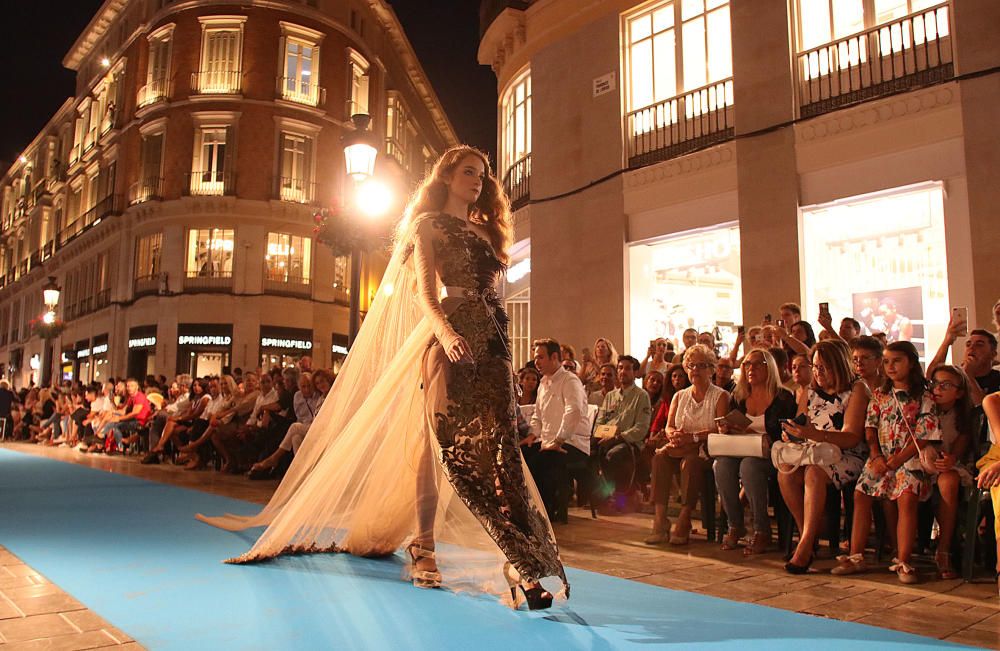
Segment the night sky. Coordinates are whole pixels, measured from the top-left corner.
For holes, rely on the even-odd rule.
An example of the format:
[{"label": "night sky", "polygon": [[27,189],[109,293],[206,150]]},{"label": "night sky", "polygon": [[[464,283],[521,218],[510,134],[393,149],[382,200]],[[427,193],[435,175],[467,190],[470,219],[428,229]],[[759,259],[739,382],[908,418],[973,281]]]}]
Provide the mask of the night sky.
[{"label": "night sky", "polygon": [[[44,126],[66,98],[74,93],[74,72],[61,67],[62,58],[101,5],[103,0],[75,0],[50,3],[17,0],[3,3],[3,19],[7,26],[3,48],[5,100],[0,106],[0,169],[6,171],[14,159]],[[390,0],[461,141],[485,149],[495,159],[496,133],[496,80],[489,67],[479,65],[476,59],[478,44],[478,2],[471,0]]]}]

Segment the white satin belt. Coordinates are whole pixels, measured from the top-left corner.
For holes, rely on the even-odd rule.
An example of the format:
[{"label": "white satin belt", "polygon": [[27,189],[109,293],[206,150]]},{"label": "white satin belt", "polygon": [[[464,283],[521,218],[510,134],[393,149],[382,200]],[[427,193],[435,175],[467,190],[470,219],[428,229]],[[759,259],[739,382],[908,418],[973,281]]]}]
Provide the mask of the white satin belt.
[{"label": "white satin belt", "polygon": [[455,286],[441,286],[439,293],[439,300],[443,300],[447,298],[460,298],[465,299],[470,292],[476,296],[480,293],[467,288]]},{"label": "white satin belt", "polygon": [[506,342],[506,334],[498,322],[493,310],[490,306],[486,299],[485,292],[481,292],[463,287],[453,286],[441,286],[439,292],[439,300],[443,301],[447,298],[452,298],[469,299],[475,295],[486,309],[495,326],[501,342],[509,358],[510,352]]}]

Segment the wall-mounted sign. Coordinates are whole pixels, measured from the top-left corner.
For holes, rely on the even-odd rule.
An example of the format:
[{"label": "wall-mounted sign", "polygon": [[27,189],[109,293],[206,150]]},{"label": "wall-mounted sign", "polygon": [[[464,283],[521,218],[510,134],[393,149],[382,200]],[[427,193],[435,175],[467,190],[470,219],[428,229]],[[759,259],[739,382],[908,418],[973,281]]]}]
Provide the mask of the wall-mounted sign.
[{"label": "wall-mounted sign", "polygon": [[231,344],[232,340],[231,336],[225,335],[180,335],[178,338],[178,345],[192,345],[215,346],[227,346]]},{"label": "wall-mounted sign", "polygon": [[88,358],[91,354],[91,348],[85,348],[77,351],[77,359],[81,359]]},{"label": "wall-mounted sign", "polygon": [[593,79],[593,97],[595,98],[615,90],[616,86],[616,72],[611,72],[609,73]]},{"label": "wall-mounted sign", "polygon": [[128,341],[128,349],[148,348],[156,346],[157,340],[155,336],[148,336],[146,337],[130,338]]},{"label": "wall-mounted sign", "polygon": [[93,355],[105,354],[108,350],[108,344],[104,343],[105,344],[94,345],[91,351]]},{"label": "wall-mounted sign", "polygon": [[260,343],[261,348],[275,348],[305,350],[311,350],[313,345],[311,341],[297,339],[293,339],[269,337],[262,337]]}]

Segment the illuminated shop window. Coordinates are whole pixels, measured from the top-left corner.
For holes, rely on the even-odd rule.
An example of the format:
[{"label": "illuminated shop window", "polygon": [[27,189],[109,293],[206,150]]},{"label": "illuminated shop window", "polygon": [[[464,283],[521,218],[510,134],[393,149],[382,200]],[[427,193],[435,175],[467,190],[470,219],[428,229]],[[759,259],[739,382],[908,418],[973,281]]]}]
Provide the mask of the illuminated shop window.
[{"label": "illuminated shop window", "polygon": [[308,283],[311,257],[311,238],[279,233],[269,233],[265,260],[267,279],[274,281],[298,283]]},{"label": "illuminated shop window", "polygon": [[232,276],[232,268],[234,248],[234,231],[230,229],[194,229],[189,231],[186,271],[188,277],[211,277],[228,278]]}]

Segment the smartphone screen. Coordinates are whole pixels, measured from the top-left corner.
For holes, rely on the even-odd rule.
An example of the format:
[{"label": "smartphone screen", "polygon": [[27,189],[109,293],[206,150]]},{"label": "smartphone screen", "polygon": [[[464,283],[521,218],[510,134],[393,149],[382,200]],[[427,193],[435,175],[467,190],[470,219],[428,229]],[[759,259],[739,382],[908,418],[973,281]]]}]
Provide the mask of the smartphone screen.
[{"label": "smartphone screen", "polygon": [[739,325],[738,327],[737,325],[737,330],[738,334],[744,335],[745,333],[745,326],[743,325]]},{"label": "smartphone screen", "polygon": [[821,315],[824,315],[829,314],[829,303],[825,302],[821,302],[819,305],[819,311]]},{"label": "smartphone screen", "polygon": [[784,320],[782,319],[778,319],[776,323],[777,326],[780,327],[784,327]]},{"label": "smartphone screen", "polygon": [[964,323],[964,328],[959,334],[959,336],[968,336],[968,307],[953,307],[953,314],[955,321],[959,321]]},{"label": "smartphone screen", "polygon": [[763,321],[766,323],[770,323],[772,320],[772,315],[769,313],[765,313],[764,316]]}]

